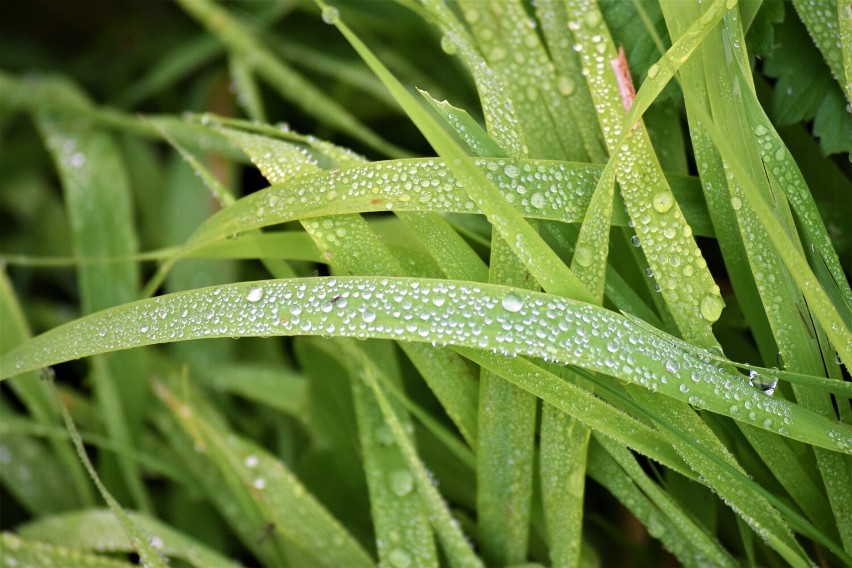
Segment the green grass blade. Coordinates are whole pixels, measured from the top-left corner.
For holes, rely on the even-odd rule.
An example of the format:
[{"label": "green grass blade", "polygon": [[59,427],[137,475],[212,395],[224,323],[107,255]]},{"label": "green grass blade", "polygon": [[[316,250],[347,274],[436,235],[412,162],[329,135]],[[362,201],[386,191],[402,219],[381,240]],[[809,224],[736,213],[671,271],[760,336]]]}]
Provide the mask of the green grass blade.
[{"label": "green grass blade", "polygon": [[206,0],[181,0],[180,4],[184,10],[199,21],[232,51],[251,60],[253,69],[270,83],[282,97],[293,102],[306,113],[315,117],[320,121],[355,137],[374,149],[390,156],[399,157],[406,155],[404,151],[385,141],[361,123],[344,108],[263,47],[250,31],[233,18],[226,10]]},{"label": "green grass blade", "polygon": [[[157,388],[158,395],[172,411],[180,426],[195,441],[196,451],[201,450],[218,470],[233,483],[231,491],[243,491],[242,499],[248,500],[273,527],[273,533],[267,537],[272,540],[282,537],[287,539],[293,549],[290,553],[325,566],[373,566],[373,560],[346,531],[315,499],[281,462],[262,448],[235,435],[224,425],[206,416],[202,406],[188,406],[177,398],[161,383]],[[256,538],[264,534],[263,525],[259,525]]]},{"label": "green grass blade", "polygon": [[[310,220],[303,225],[325,257],[342,274],[404,274],[403,266],[395,260],[359,215]],[[426,347],[418,345],[402,345],[460,429],[466,440],[471,442],[476,438],[475,386],[458,358],[453,356],[437,357]],[[310,172],[317,171],[317,167],[307,160],[293,147],[285,143],[255,136],[231,132],[231,136],[251,155],[265,175],[271,180],[282,180],[304,171]],[[355,162],[357,158],[332,151],[332,156],[345,165]]]},{"label": "green grass blade", "polygon": [[[111,511],[100,509],[90,509],[71,513],[42,518],[18,528],[18,534],[23,538],[50,544],[55,546],[81,550],[95,550],[99,552],[133,552],[121,527]],[[200,543],[152,517],[128,511],[127,516],[134,524],[151,536],[152,546],[162,551],[165,556],[183,559],[197,568],[210,567],[237,567],[236,563],[227,559]]]},{"label": "green grass blade", "polygon": [[[366,336],[494,349],[503,352],[541,357],[607,374],[711,411],[775,432],[782,428],[788,437],[844,453],[852,453],[851,426],[834,422],[787,401],[765,395],[734,373],[686,352],[676,344],[608,310],[549,295],[484,284],[468,284],[436,280],[370,277],[341,277],[330,279],[304,279],[240,283],[167,295],[99,312],[42,334],[5,355],[0,363],[0,377],[4,378],[67,360],[138,346],[206,337],[221,337],[328,334],[338,336]],[[399,309],[413,316],[403,324],[393,315]],[[456,315],[470,312],[477,316],[463,325]],[[502,332],[502,323],[519,326],[509,337]],[[738,406],[749,400],[753,410],[744,414]],[[607,331],[592,336],[593,323]],[[432,302],[433,295],[445,298],[439,307]],[[731,406],[734,395],[741,397],[736,409]],[[576,350],[575,340],[589,349]],[[298,317],[286,316],[295,306]],[[428,316],[418,321],[414,315]]]},{"label": "green grass blade", "polygon": [[[0,275],[0,353],[4,353],[13,347],[23,343],[30,335],[22,310],[8,276],[3,271]],[[62,498],[53,500],[57,506],[66,503],[69,509],[84,506],[91,506],[94,502],[94,493],[71,445],[51,437],[50,442],[65,475],[70,478],[73,491],[63,490]],[[49,392],[38,378],[37,373],[29,373],[11,382],[10,387],[40,426],[47,428],[58,426],[61,422]]]},{"label": "green grass blade", "polygon": [[[793,0],[793,4],[800,18],[807,28],[812,39],[819,49],[835,78],[842,87],[846,86],[843,65],[843,56],[838,39],[840,35],[840,23],[841,13],[839,9],[844,6],[844,1],[836,2],[829,0],[813,0],[809,1]],[[847,11],[849,5],[845,4]]]},{"label": "green grass blade", "polygon": [[[38,124],[61,178],[68,215],[72,228],[72,239],[75,255],[79,257],[117,256],[134,253],[137,247],[127,177],[111,136],[87,122],[49,113],[41,113],[36,116]],[[144,399],[145,388],[139,355],[95,360],[97,394],[109,432],[117,443],[133,446],[134,432],[141,422],[141,409],[130,402]],[[127,302],[135,297],[138,285],[138,268],[132,263],[85,264],[78,269],[82,311],[89,312]],[[143,510],[150,510],[151,505],[136,465],[119,459],[120,474],[137,506]],[[71,85],[67,85],[67,99],[81,98],[80,105],[87,104]],[[120,393],[114,381],[116,376],[125,376]],[[111,203],[110,208],[94,207],[94,203]]]},{"label": "green grass blade", "polygon": [[[509,153],[517,157],[527,154],[540,158],[558,158],[579,160],[587,157],[564,96],[557,88],[557,80],[553,65],[544,48],[535,27],[535,21],[528,15],[522,2],[514,0],[488,4],[466,0],[462,0],[459,5],[485,59],[503,84],[515,110],[526,147],[524,154]],[[489,132],[505,127],[500,124],[489,125]]]},{"label": "green grass blade", "polygon": [[724,303],[693,237],[693,229],[684,221],[680,208],[663,177],[646,132],[641,125],[623,136],[624,104],[619,93],[619,86],[611,64],[616,58],[616,51],[596,5],[572,0],[566,5],[572,16],[571,28],[580,48],[579,53],[603,131],[607,133],[606,142],[611,155],[618,155],[618,180],[637,235],[653,272],[661,287],[661,293],[684,337],[706,344],[715,342],[710,325],[720,316]]},{"label": "green grass blade", "polygon": [[24,566],[73,566],[81,568],[127,568],[134,565],[127,562],[121,561],[105,556],[85,553],[75,549],[61,547],[21,538],[13,534],[4,532],[0,534],[0,554],[3,558],[5,563]]},{"label": "green grass blade", "polygon": [[101,495],[108,505],[111,512],[118,521],[126,536],[143,563],[154,568],[164,568],[169,564],[158,549],[154,547],[151,540],[131,519],[103,484],[98,475],[86,452],[85,448],[74,423],[67,409],[62,405],[61,412],[66,426],[79,457]]}]

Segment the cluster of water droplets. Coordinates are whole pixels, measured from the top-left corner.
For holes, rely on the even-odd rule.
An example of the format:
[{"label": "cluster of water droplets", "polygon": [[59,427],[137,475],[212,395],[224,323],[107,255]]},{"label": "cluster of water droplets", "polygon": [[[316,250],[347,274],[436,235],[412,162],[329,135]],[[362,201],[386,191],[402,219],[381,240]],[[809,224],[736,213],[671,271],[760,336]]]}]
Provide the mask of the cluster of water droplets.
[{"label": "cluster of water droplets", "polygon": [[580,6],[569,26],[578,41],[574,47],[583,61],[583,74],[587,77],[592,93],[597,93],[595,105],[607,145],[611,152],[617,152],[619,163],[619,182],[624,190],[625,202],[637,233],[633,239],[633,245],[642,247],[657,279],[660,290],[673,305],[691,306],[699,316],[712,323],[720,317],[724,304],[718,289],[711,278],[704,259],[694,241],[691,228],[684,218],[654,156],[647,137],[642,130],[632,131],[625,143],[621,142],[624,113],[623,105],[614,101],[603,102],[605,92],[613,95],[611,62],[614,52],[606,30],[601,28],[602,20],[595,6]]},{"label": "cluster of water droplets", "polygon": [[[669,394],[689,394],[692,405],[717,409],[724,404],[724,413],[736,413],[729,407],[733,403],[755,414],[751,421],[769,414],[773,423],[781,423],[788,413],[785,406],[749,388],[735,376],[724,372],[707,361],[696,361],[685,368],[679,363],[684,353],[671,344],[602,309],[557,298],[535,295],[532,300],[511,292],[498,295],[475,286],[447,283],[383,279],[374,283],[345,279],[304,280],[295,283],[270,282],[210,289],[162,300],[157,307],[137,307],[132,315],[133,329],[127,329],[125,323],[105,319],[96,336],[98,344],[109,345],[121,336],[121,343],[145,343],[211,336],[284,335],[300,334],[390,338],[406,341],[428,341],[438,345],[455,344],[487,349],[506,355],[526,354],[598,371]],[[660,359],[669,361],[664,372],[658,371]]]},{"label": "cluster of water droplets", "polygon": [[[343,203],[351,203],[354,210],[366,211],[399,207],[405,209],[465,213],[477,213],[478,209],[452,173],[441,159],[427,158],[402,162],[380,162],[299,178],[290,183],[273,186],[244,198],[222,212],[208,223],[208,230],[228,234],[326,212],[335,213]],[[532,160],[516,161],[498,158],[478,158],[475,163],[511,204],[527,217],[575,222],[581,219],[588,205],[599,169],[592,167],[585,168],[558,162]]]}]

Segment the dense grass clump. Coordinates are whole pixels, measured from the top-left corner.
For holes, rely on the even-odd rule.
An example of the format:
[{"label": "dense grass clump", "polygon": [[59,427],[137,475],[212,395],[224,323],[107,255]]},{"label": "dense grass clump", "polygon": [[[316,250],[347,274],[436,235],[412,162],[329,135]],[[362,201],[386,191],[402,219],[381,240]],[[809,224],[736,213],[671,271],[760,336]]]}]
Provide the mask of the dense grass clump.
[{"label": "dense grass clump", "polygon": [[852,565],[852,289],[852,183],[852,6],[844,0],[716,1],[460,0],[214,2],[177,0],[173,3],[93,2],[73,9],[48,1],[36,11],[10,5],[0,27],[0,260],[0,428],[0,555],[8,566],[368,566]]}]

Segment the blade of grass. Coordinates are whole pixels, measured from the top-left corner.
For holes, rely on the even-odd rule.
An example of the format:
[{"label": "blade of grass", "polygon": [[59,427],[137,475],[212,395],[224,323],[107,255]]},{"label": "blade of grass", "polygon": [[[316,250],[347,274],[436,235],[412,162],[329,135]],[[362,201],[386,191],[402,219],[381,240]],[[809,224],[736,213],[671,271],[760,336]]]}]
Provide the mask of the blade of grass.
[{"label": "blade of grass", "polygon": [[306,113],[316,118],[321,122],[353,136],[379,152],[395,157],[404,157],[406,152],[387,142],[365,126],[344,108],[271,53],[253,36],[251,32],[231,16],[226,10],[207,0],[179,0],[179,4],[189,15],[198,20],[231,51],[250,60],[254,70],[268,81],[284,99],[292,102]]},{"label": "blade of grass", "polygon": [[[686,352],[677,345],[608,310],[559,297],[486,284],[468,284],[449,281],[376,277],[339,277],[328,279],[304,279],[239,283],[167,295],[99,312],[42,334],[5,355],[0,363],[0,379],[71,359],[137,346],[207,337],[331,334],[338,336],[358,335],[493,349],[501,352],[541,357],[608,374],[711,411],[776,432],[782,427],[788,437],[844,453],[852,453],[852,426],[834,422],[790,402],[764,394],[728,370]],[[730,408],[734,395],[753,404],[748,415]],[[402,325],[394,314],[398,309],[413,316]],[[501,331],[503,322],[517,327],[509,337]],[[298,317],[284,316],[295,305],[302,309]],[[446,298],[439,307],[432,302],[433,296]],[[458,318],[469,311],[476,319]],[[620,364],[630,354],[632,364]],[[593,327],[605,330],[592,335]]]},{"label": "blade of grass", "polygon": [[[111,511],[100,509],[88,509],[80,511],[42,518],[19,527],[17,531],[22,538],[79,550],[95,550],[99,552],[134,552],[127,540],[127,536]],[[237,567],[236,563],[223,557],[206,546],[154,518],[128,511],[127,518],[151,536],[152,546],[162,551],[163,555],[182,559],[199,568],[208,567]]]},{"label": "blade of grass", "polygon": [[[117,152],[109,135],[86,122],[41,111],[36,121],[60,175],[72,232],[74,255],[82,257],[133,254],[137,247],[128,184],[121,157]],[[138,402],[145,399],[146,386],[142,376],[143,366],[139,354],[128,355],[94,360],[96,394],[110,435],[117,443],[132,447],[142,416]],[[138,268],[132,263],[83,265],[78,270],[82,311],[88,313],[134,299],[138,285]],[[144,511],[152,510],[150,500],[136,465],[119,458],[117,466],[119,474],[137,507]],[[66,98],[79,100],[79,105],[88,105],[73,85],[66,85]],[[126,377],[120,392],[114,380],[117,376]],[[111,203],[110,208],[96,207],[96,203]],[[104,473],[112,481],[108,468]]]}]

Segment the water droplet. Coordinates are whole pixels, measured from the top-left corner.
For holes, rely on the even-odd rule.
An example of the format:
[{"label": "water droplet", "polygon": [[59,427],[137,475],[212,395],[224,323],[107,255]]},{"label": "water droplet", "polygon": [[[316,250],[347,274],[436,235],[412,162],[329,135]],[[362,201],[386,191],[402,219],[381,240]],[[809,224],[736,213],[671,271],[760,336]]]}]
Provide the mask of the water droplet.
[{"label": "water droplet", "polygon": [[593,28],[598,26],[601,22],[601,15],[599,11],[593,7],[585,16],[585,21],[588,26]]},{"label": "water droplet", "polygon": [[86,156],[81,153],[76,153],[72,155],[70,162],[73,167],[78,168],[82,167],[86,162]]},{"label": "water droplet", "polygon": [[385,424],[376,428],[375,433],[376,438],[380,444],[386,446],[390,446],[394,444],[395,440],[392,432]]},{"label": "water droplet", "polygon": [[574,258],[579,265],[585,267],[589,267],[592,262],[592,251],[587,247],[581,246],[576,249],[575,253]]},{"label": "water droplet", "polygon": [[638,247],[641,245],[639,237],[637,235],[633,235],[631,238],[631,243],[634,245],[632,246]]},{"label": "water droplet", "polygon": [[262,490],[267,486],[267,482],[264,477],[260,477],[256,478],[253,484],[256,489]]},{"label": "water droplet", "polygon": [[339,11],[336,7],[330,6],[326,6],[322,9],[321,16],[323,22],[330,25],[334,24],[338,21],[339,17]]},{"label": "water droplet", "polygon": [[755,134],[758,136],[763,136],[767,134],[768,133],[768,129],[763,125],[762,124],[758,124],[754,129]]},{"label": "water droplet", "polygon": [[575,89],[575,85],[571,78],[561,75],[557,81],[557,88],[560,93],[564,96],[568,96],[572,95]]},{"label": "water droplet", "polygon": [[396,495],[400,497],[406,495],[412,491],[414,487],[414,477],[406,470],[398,470],[391,473],[390,482],[391,491]]},{"label": "water droplet", "polygon": [[258,456],[250,455],[245,458],[244,462],[245,466],[249,468],[253,468],[257,466],[259,461],[257,457]]},{"label": "water droplet", "polygon": [[724,306],[724,302],[720,296],[716,294],[707,294],[702,300],[700,306],[700,310],[703,317],[711,323],[717,321],[721,315]]},{"label": "water droplet", "polygon": [[457,51],[457,46],[452,36],[448,34],[444,34],[441,38],[440,45],[442,50],[449,55],[454,55]]},{"label": "water droplet", "polygon": [[647,75],[649,79],[654,79],[652,78],[656,77],[659,72],[659,65],[655,63],[649,67],[648,72],[647,70]]},{"label": "water droplet", "polygon": [[769,396],[773,395],[778,382],[778,377],[771,378],[765,377],[753,370],[751,370],[748,375],[749,383],[751,386],[760,390]]},{"label": "water droplet", "polygon": [[514,178],[518,176],[520,172],[519,168],[514,164],[507,164],[504,168],[505,175],[511,178]]},{"label": "water droplet", "polygon": [[502,305],[505,310],[511,312],[517,312],[521,310],[523,306],[523,301],[516,295],[511,294],[506,296],[502,299]]},{"label": "water droplet", "polygon": [[734,195],[731,199],[731,204],[734,210],[737,211],[741,209],[742,205],[742,201],[739,197],[735,196]]},{"label": "water droplet", "polygon": [[546,199],[542,193],[536,192],[531,196],[530,201],[531,205],[536,208],[540,209],[546,207]]},{"label": "water droplet", "polygon": [[660,213],[665,213],[671,209],[674,204],[674,197],[669,191],[663,191],[656,194],[653,198],[653,206],[656,211]]},{"label": "water droplet", "polygon": [[409,554],[402,549],[396,548],[389,553],[388,558],[389,563],[395,568],[408,568],[412,564],[412,560]]},{"label": "water droplet", "polygon": [[377,314],[373,311],[368,309],[363,312],[362,317],[365,323],[371,323],[376,320]]},{"label": "water droplet", "polygon": [[263,289],[259,287],[253,287],[249,292],[246,299],[250,302],[256,302],[260,300],[263,296]]}]

